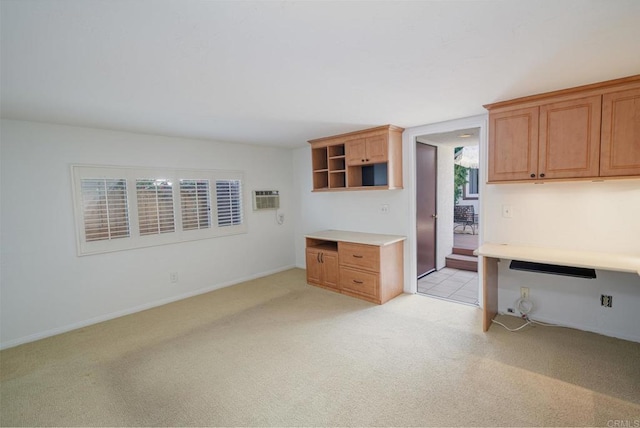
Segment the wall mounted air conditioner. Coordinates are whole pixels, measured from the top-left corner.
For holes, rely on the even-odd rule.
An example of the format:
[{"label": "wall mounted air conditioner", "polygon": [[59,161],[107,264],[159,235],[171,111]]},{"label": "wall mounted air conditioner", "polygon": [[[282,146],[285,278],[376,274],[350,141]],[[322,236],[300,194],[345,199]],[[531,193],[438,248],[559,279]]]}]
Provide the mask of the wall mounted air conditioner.
[{"label": "wall mounted air conditioner", "polygon": [[255,211],[279,209],[280,207],[280,199],[278,190],[254,190],[253,193],[253,210]]}]

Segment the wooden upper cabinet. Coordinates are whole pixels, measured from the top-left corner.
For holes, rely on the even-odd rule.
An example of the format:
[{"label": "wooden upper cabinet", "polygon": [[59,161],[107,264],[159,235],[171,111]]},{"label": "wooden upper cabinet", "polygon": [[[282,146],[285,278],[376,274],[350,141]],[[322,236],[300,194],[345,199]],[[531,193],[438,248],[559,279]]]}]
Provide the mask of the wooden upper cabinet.
[{"label": "wooden upper cabinet", "polygon": [[489,181],[525,180],[537,175],[538,149],[538,118],[539,114],[538,107],[514,110],[497,113],[490,116],[489,137]]},{"label": "wooden upper cabinet", "polygon": [[538,167],[538,178],[560,178],[597,177],[599,172],[600,131],[601,111],[601,95],[547,104],[540,107]]},{"label": "wooden upper cabinet", "polygon": [[346,164],[349,166],[356,165],[364,163],[366,156],[366,138],[361,138],[359,139],[350,140],[345,143]]},{"label": "wooden upper cabinet", "polygon": [[371,164],[387,162],[389,157],[388,146],[388,138],[385,136],[375,136],[366,138],[366,162]]},{"label": "wooden upper cabinet", "polygon": [[603,95],[600,172],[600,176],[619,176],[640,175],[640,88],[631,90],[611,93]]},{"label": "wooden upper cabinet", "polygon": [[501,182],[582,179],[609,177],[640,177],[640,75],[615,80],[485,105],[489,111],[488,182]]},{"label": "wooden upper cabinet", "polygon": [[388,150],[388,138],[384,135],[372,136],[374,137],[362,138],[348,141],[345,143],[346,153],[346,161],[348,166],[374,164],[387,162],[389,157]]},{"label": "wooden upper cabinet", "polygon": [[309,141],[312,147],[313,191],[322,191],[357,190],[372,189],[401,189],[403,185],[402,160],[402,135],[403,129],[392,125],[378,127]]}]

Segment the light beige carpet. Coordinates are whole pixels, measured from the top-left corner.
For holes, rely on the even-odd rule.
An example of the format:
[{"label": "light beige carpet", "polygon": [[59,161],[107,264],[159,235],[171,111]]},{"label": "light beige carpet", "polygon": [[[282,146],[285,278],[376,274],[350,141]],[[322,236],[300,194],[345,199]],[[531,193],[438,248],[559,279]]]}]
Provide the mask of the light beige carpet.
[{"label": "light beige carpet", "polygon": [[[306,285],[303,270],[295,269],[1,352],[1,425],[8,426],[374,426],[610,426],[617,421],[640,425],[640,344],[569,329],[536,327],[511,334],[495,324],[487,334],[481,333],[479,309],[417,295],[402,295],[382,307]],[[517,319],[502,317],[501,321],[516,325]]]}]

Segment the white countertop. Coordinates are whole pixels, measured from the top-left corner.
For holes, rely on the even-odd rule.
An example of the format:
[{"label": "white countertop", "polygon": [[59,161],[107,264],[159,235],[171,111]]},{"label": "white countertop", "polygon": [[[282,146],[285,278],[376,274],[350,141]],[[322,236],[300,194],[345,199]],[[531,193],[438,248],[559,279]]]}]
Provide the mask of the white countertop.
[{"label": "white countertop", "polygon": [[378,246],[386,246],[406,239],[406,236],[368,233],[346,231],[334,230],[325,230],[316,232],[306,235],[307,238],[318,239],[339,242],[347,242]]},{"label": "white countertop", "polygon": [[640,255],[606,253],[556,249],[552,248],[523,246],[518,245],[485,243],[476,250],[474,254],[487,257],[543,263],[605,270],[635,273],[640,275]]}]

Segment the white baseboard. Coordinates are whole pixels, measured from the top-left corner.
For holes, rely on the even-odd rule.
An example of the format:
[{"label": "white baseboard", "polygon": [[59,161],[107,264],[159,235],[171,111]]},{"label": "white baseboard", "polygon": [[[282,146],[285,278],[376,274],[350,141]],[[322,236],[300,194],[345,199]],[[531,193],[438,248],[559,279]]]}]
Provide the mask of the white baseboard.
[{"label": "white baseboard", "polygon": [[[555,325],[555,326],[571,328],[578,330],[586,331],[629,341],[640,343],[640,336],[636,335],[621,334],[618,332],[604,329],[587,327],[587,326],[572,323],[562,322],[546,317],[535,316],[530,318],[533,320]],[[499,312],[500,315],[505,315],[519,318],[521,317],[516,314],[505,312]]]},{"label": "white baseboard", "polygon": [[297,267],[296,265],[288,265],[286,266],[244,277],[206,287],[198,290],[159,300],[123,310],[114,312],[64,326],[48,330],[23,337],[0,343],[0,350],[6,349],[60,334],[102,322],[139,312],[156,307],[202,294],[244,282],[267,276]]}]

